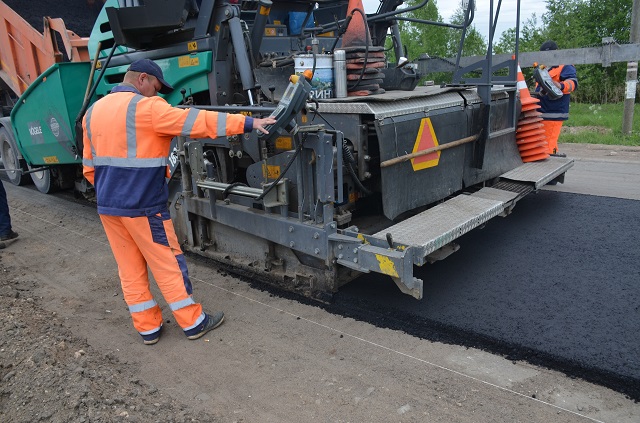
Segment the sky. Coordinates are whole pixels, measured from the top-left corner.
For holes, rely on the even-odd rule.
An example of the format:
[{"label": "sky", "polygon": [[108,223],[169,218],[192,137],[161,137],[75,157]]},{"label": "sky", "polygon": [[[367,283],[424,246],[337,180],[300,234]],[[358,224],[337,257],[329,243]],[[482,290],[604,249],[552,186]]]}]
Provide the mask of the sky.
[{"label": "sky", "polygon": [[[502,3],[494,42],[498,42],[501,32],[516,26],[516,0],[502,0]],[[473,24],[478,31],[488,40],[489,19],[490,7],[490,0],[476,0],[476,10]],[[520,20],[521,30],[525,21],[535,13],[538,18],[538,22],[540,22],[540,18],[546,9],[546,2],[543,0],[521,0],[520,5]],[[449,22],[451,17],[460,4],[460,0],[435,0],[440,14],[445,22]],[[374,13],[377,9],[379,4],[379,0],[362,0],[366,13]],[[494,0],[494,11],[497,6],[499,0]]]}]

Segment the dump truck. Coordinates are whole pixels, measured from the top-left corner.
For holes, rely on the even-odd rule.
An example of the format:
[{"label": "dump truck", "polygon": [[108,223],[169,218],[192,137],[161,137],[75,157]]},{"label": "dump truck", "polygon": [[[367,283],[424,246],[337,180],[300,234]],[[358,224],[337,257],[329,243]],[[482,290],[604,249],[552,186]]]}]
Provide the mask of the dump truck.
[{"label": "dump truck", "polygon": [[[381,0],[377,13],[365,14],[359,2],[340,0],[106,0],[88,39],[75,36],[60,23],[45,17],[45,36],[27,25],[1,1],[0,45],[3,110],[11,115],[0,118],[0,150],[6,174],[17,186],[32,180],[41,193],[72,188],[91,198],[93,187],[82,177],[81,119],[87,108],[121,82],[131,62],[145,57],[156,61],[175,90],[164,97],[173,106],[278,118],[267,137],[254,133],[237,136],[199,139],[176,137],[168,153],[171,216],[183,250],[211,259],[227,269],[307,296],[326,300],[346,283],[366,273],[382,273],[403,292],[421,300],[424,282],[414,276],[414,269],[443,259],[458,250],[457,238],[497,216],[508,216],[518,200],[550,183],[561,182],[574,161],[569,158],[524,154],[517,137],[522,120],[531,121],[536,111],[523,111],[523,95],[517,87],[517,44],[511,60],[493,64],[492,37],[485,57],[473,65],[457,66],[449,84],[428,84],[414,62],[404,58],[400,24],[404,19],[420,25],[446,25],[460,34],[459,60],[476,5],[469,0],[463,24],[422,21],[405,15],[427,5],[427,0],[406,8],[400,0]],[[60,53],[57,43],[62,37],[65,48]]]}]

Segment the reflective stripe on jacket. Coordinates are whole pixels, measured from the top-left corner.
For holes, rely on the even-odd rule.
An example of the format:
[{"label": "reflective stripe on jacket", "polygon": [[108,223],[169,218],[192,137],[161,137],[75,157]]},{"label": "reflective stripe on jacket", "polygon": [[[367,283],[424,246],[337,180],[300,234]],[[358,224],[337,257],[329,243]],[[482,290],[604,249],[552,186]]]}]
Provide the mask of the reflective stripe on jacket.
[{"label": "reflective stripe on jacket", "polygon": [[[545,120],[567,120],[569,116],[570,94],[577,88],[578,84],[576,68],[572,65],[563,65],[549,68],[549,74],[554,81],[561,83],[561,89],[564,95],[558,99],[552,101],[547,95],[540,95],[540,110],[542,113],[541,117]],[[540,92],[541,88],[536,85],[536,92]]]},{"label": "reflective stripe on jacket", "polygon": [[170,141],[176,136],[196,138],[228,136],[251,131],[252,119],[236,114],[220,113],[195,109],[181,109],[172,107],[161,96],[145,97],[129,84],[122,84],[113,89],[111,93],[98,101],[88,109],[83,120],[84,137],[83,164],[83,175],[95,186],[98,209],[98,213],[116,216],[149,216],[167,209],[168,190],[165,178],[167,170]]}]

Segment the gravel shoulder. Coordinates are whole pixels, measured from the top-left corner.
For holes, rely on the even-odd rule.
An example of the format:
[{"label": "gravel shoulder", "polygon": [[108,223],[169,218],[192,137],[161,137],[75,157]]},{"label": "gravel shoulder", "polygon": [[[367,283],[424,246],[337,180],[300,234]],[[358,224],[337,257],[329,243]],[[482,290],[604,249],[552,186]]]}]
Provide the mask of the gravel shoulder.
[{"label": "gravel shoulder", "polygon": [[574,165],[566,174],[564,183],[553,186],[547,186],[543,189],[555,191],[636,200],[640,200],[640,147],[590,144],[559,144],[559,151],[574,159]]},{"label": "gravel shoulder", "polygon": [[584,144],[562,143],[558,147],[560,152],[567,154],[569,156],[581,161],[595,161],[640,163],[640,146],[625,146],[615,145],[593,144]]}]

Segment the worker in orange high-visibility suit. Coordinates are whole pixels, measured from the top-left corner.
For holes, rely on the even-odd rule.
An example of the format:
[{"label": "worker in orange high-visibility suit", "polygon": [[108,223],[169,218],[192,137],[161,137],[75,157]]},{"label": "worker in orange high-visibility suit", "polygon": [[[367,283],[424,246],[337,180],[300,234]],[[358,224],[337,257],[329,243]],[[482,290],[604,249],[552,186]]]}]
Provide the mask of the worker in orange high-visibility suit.
[{"label": "worker in orange high-visibility suit", "polygon": [[174,90],[164,79],[162,71],[156,63],[147,58],[131,63],[122,83],[88,109],[83,121],[84,137],[83,163],[85,176],[95,187],[98,211],[118,266],[123,293],[136,329],[142,337],[145,344],[155,344],[159,339],[163,325],[161,310],[150,292],[147,265],[151,270],[157,283],[177,322],[189,339],[197,339],[223,322],[224,313],[208,314],[194,301],[185,259],[175,233],[168,209],[168,189],[166,181],[169,147],[173,136],[184,136],[194,138],[227,136],[249,132],[254,128],[266,134],[265,125],[276,123],[274,118],[255,119],[241,115],[172,107],[156,93],[166,94]]},{"label": "worker in orange high-visibility suit", "polygon": [[[553,81],[554,85],[560,89],[563,95],[559,98],[551,99],[544,90],[537,84],[535,89],[536,95],[540,100],[540,110],[545,132],[546,140],[548,144],[548,154],[564,156],[564,154],[558,152],[558,140],[563,122],[569,118],[570,94],[578,87],[577,71],[573,65],[562,65],[551,67],[548,72]],[[558,50],[558,45],[552,40],[544,42],[541,46],[540,51]]]}]

